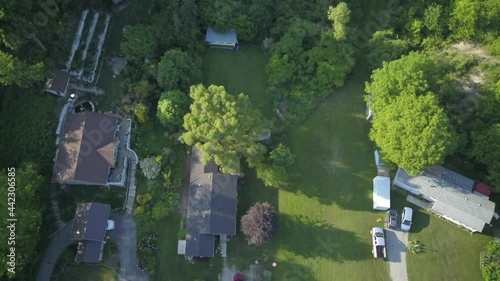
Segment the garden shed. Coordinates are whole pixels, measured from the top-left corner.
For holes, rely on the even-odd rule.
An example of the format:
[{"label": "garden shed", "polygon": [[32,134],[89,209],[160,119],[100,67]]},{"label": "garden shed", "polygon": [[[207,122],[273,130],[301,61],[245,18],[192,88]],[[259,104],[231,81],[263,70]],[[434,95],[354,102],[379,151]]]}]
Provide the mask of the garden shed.
[{"label": "garden shed", "polygon": [[207,28],[206,37],[206,44],[210,46],[210,47],[219,48],[226,48],[231,49],[236,48],[237,44],[238,46],[237,34],[235,29],[230,29],[229,31],[221,33],[222,32],[217,32],[211,28]]},{"label": "garden shed", "polygon": [[373,209],[378,210],[386,210],[390,208],[390,178],[385,176],[376,176],[373,180]]}]

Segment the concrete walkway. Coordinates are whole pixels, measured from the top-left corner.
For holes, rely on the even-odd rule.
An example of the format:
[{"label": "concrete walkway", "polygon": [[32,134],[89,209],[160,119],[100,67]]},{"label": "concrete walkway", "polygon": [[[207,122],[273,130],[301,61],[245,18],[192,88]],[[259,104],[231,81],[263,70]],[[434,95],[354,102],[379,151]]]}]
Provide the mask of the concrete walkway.
[{"label": "concrete walkway", "polygon": [[112,218],[115,219],[116,226],[111,235],[111,240],[116,243],[119,251],[120,263],[119,281],[147,281],[149,280],[147,275],[138,269],[137,265],[136,246],[136,224],[131,214],[124,214],[122,215],[113,215]]},{"label": "concrete walkway", "polygon": [[72,221],[57,231],[51,238],[50,242],[46,249],[39,267],[39,268],[35,281],[50,281],[51,276],[58,259],[64,252],[67,247],[74,244],[78,241],[70,240],[70,235],[73,224]]},{"label": "concrete walkway", "polygon": [[129,163],[129,172],[128,170],[129,178],[127,192],[127,198],[125,204],[125,211],[127,214],[131,214],[133,210],[133,206],[135,201],[136,191],[136,176],[135,178],[136,169],[138,161],[138,158],[135,152],[129,148],[127,148],[127,156]]}]

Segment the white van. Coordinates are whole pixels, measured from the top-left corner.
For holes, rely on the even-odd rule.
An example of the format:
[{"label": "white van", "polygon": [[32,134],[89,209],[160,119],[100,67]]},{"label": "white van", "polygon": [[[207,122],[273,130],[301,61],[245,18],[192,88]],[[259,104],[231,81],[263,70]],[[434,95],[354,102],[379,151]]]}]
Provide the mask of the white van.
[{"label": "white van", "polygon": [[410,230],[412,222],[412,215],[413,211],[412,208],[406,207],[403,210],[402,214],[401,229],[402,231],[406,231],[407,232]]}]

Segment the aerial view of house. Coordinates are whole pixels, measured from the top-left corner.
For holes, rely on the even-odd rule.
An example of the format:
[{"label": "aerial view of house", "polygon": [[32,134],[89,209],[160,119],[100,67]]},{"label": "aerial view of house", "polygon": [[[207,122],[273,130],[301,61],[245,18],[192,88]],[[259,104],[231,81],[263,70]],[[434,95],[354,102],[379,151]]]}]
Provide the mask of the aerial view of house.
[{"label": "aerial view of house", "polygon": [[0,280],[41,281],[388,281],[500,281],[500,109],[500,0],[395,1],[391,0],[290,1],[184,0],[25,1],[8,1],[0,6],[0,177],[5,189],[0,194],[1,209]]},{"label": "aerial view of house", "polygon": [[218,167],[214,163],[202,164],[201,157],[202,152],[198,148],[193,148],[191,155],[191,168],[187,217],[186,236],[186,240],[180,242],[185,248],[181,249],[179,253],[189,257],[214,257],[215,253],[215,236],[219,236],[224,257],[228,245],[222,244],[227,240],[227,236],[236,235],[237,180],[239,176],[220,173]]},{"label": "aerial view of house", "polygon": [[[402,188],[416,195],[420,195],[432,204],[431,210],[446,219],[450,221],[466,228],[474,232],[482,232],[485,226],[491,224],[495,211],[495,203],[489,200],[489,189],[485,189],[482,183],[483,189],[476,190],[474,181],[441,166],[433,166],[426,169],[422,174],[412,177],[407,174],[403,169],[398,169],[397,173],[394,179],[394,185]],[[484,190],[488,191],[484,194]]]},{"label": "aerial view of house", "polygon": [[103,249],[106,243],[105,239],[106,231],[109,230],[108,225],[108,219],[110,211],[110,205],[97,203],[81,203],[77,206],[70,237],[70,239],[78,241],[75,262],[81,262],[96,263],[102,260],[103,254]]}]

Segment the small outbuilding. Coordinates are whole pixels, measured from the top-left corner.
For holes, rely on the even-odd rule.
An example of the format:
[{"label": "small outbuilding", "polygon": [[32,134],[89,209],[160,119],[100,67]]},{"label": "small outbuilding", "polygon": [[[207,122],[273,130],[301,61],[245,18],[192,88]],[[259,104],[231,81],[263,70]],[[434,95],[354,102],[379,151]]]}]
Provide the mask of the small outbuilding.
[{"label": "small outbuilding", "polygon": [[237,33],[235,29],[231,29],[227,32],[222,32],[224,33],[214,31],[211,27],[207,28],[206,37],[206,44],[211,47],[218,48],[222,48],[233,49],[237,47],[238,43],[237,37]]},{"label": "small outbuilding", "polygon": [[42,91],[50,93],[57,96],[62,97],[66,96],[66,94],[68,86],[70,80],[70,76],[69,72],[63,70],[59,70],[61,71],[58,71],[55,77],[47,80],[44,87]]},{"label": "small outbuilding", "polygon": [[386,210],[390,208],[390,178],[385,176],[376,176],[373,180],[373,209],[378,210]]}]

